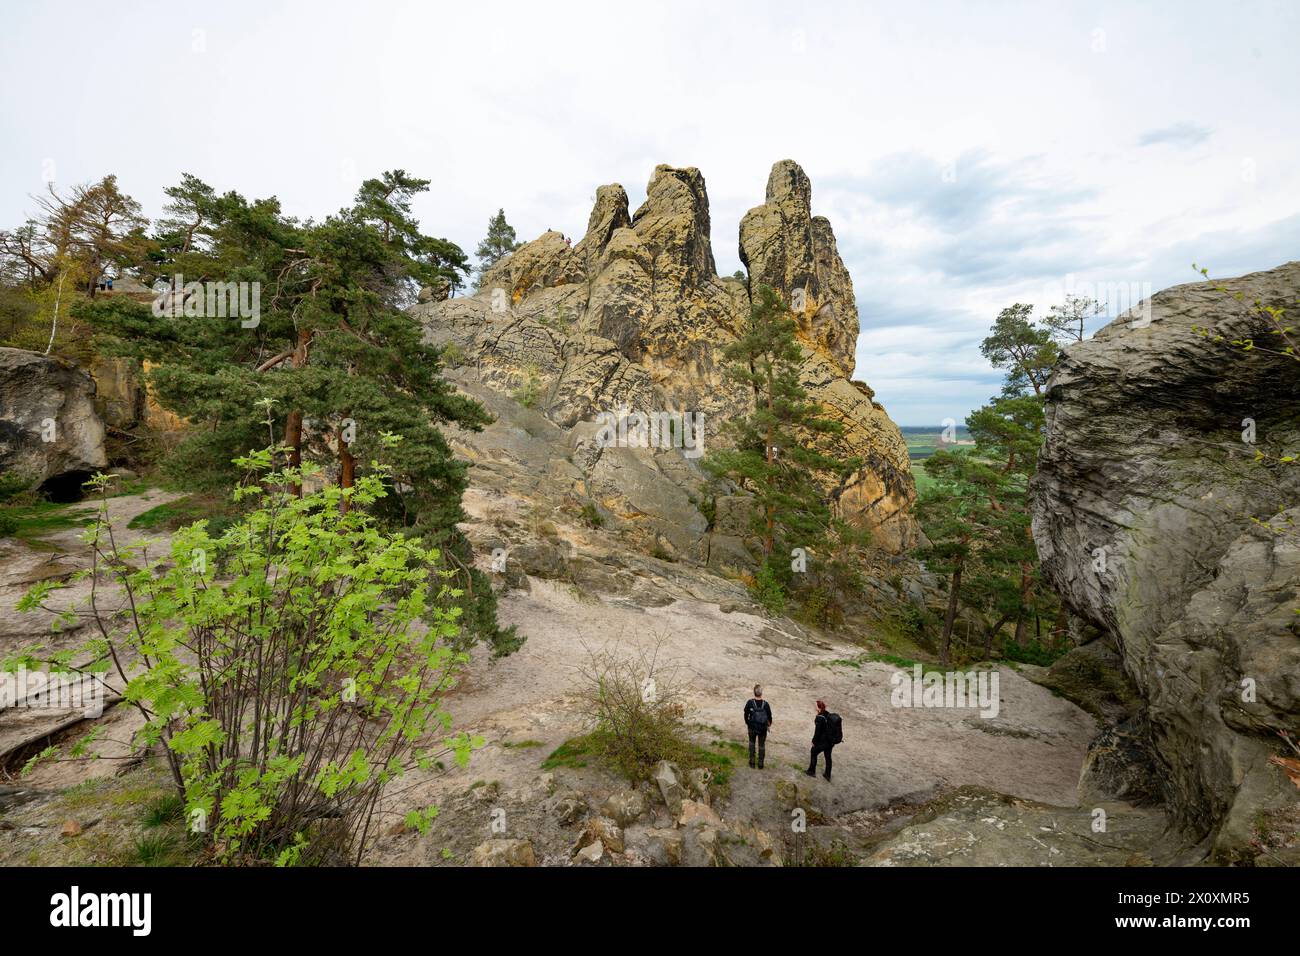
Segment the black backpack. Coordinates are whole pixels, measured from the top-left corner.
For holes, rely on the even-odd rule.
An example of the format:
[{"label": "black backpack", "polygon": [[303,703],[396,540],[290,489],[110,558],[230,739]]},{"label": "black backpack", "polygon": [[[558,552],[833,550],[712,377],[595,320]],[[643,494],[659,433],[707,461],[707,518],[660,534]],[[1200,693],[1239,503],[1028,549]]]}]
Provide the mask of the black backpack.
[{"label": "black backpack", "polygon": [[751,700],[751,705],[749,713],[749,727],[757,733],[766,733],[769,721],[767,708],[764,702],[758,702]]},{"label": "black backpack", "polygon": [[825,715],[827,719],[827,735],[826,742],[831,745],[841,744],[843,740],[841,716],[837,713],[827,712]]}]

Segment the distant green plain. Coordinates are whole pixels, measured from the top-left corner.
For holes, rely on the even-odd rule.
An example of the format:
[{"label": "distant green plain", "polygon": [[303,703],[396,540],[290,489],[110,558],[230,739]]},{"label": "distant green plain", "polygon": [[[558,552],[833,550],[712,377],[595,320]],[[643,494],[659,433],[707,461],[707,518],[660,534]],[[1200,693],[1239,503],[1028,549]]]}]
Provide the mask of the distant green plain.
[{"label": "distant green plain", "polygon": [[[943,427],[917,426],[904,426],[899,428],[907,444],[911,468],[918,494],[934,486],[935,480],[926,472],[924,463],[940,446],[943,431]],[[956,440],[960,442],[971,441],[970,432],[963,426],[956,426]]]}]

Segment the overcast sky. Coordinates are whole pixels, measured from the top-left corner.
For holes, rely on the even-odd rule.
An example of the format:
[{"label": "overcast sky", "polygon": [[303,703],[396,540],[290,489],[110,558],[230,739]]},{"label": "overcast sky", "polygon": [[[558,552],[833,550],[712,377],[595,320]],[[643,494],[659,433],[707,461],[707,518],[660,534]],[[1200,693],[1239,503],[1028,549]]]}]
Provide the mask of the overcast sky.
[{"label": "overcast sky", "polygon": [[580,237],[598,184],[621,182],[636,208],[655,163],[699,166],[709,184],[715,257],[723,275],[738,269],[737,226],[743,212],[762,201],[768,169],[779,158],[798,160],[812,179],[814,212],[829,216],[856,287],[861,317],[857,372],[901,425],[930,425],[963,416],[997,391],[999,379],[977,346],[1001,307],[1022,300],[1045,310],[1067,290],[1097,289],[1113,299],[1194,279],[1193,260],[1222,276],[1272,267],[1300,256],[1300,3],[1009,4],[750,2],[446,3],[47,3],[0,11],[0,183],[0,225],[19,224],[48,177],[65,186],[111,173],[156,216],[164,187],[190,171],[218,188],[279,197],[290,214],[321,216],[345,205],[362,178],[395,167],[434,181],[416,208],[427,230],[472,251],[499,205],[525,240],[551,227]]}]

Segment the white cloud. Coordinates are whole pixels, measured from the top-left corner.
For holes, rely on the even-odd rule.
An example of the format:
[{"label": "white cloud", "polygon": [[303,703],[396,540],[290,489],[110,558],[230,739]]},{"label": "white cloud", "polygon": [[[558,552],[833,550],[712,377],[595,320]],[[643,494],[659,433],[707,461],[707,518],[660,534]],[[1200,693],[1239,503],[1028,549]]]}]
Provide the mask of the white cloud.
[{"label": "white cloud", "polygon": [[[1245,3],[1228,15],[1209,3],[1147,8],[1105,3],[1001,6],[742,3],[597,4],[476,3],[471,5],[156,2],[120,9],[55,1],[9,9],[0,42],[0,80],[7,92],[0,123],[1,225],[19,221],[50,162],[64,185],[114,172],[156,214],[164,188],[187,170],[223,189],[280,197],[291,214],[320,215],[344,205],[361,177],[396,166],[434,181],[416,208],[430,230],[472,250],[498,206],[526,238],[551,227],[580,235],[597,185],[621,181],[635,205],[656,162],[699,166],[710,185],[715,256],[724,275],[739,267],[736,229],[743,212],[760,202],[771,162],[796,158],[812,177],[815,210],[830,217],[860,297],[863,325],[858,370],[898,422],[911,424],[964,413],[996,391],[997,374],[982,363],[977,344],[1000,308],[1018,299],[1045,306],[1043,288],[1070,275],[1095,282],[1148,281],[1156,287],[1192,279],[1192,258],[1232,272],[1270,267],[1296,255],[1300,178],[1293,37],[1300,34],[1300,7]],[[939,179],[955,160],[956,182]]]}]

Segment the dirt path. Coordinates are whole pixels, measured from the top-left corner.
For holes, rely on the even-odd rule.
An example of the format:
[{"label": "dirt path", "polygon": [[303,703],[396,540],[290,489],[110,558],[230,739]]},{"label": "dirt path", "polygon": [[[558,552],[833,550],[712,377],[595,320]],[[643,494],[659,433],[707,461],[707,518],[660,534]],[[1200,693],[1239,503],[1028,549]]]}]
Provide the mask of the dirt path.
[{"label": "dirt path", "polygon": [[[492,784],[494,790],[527,793],[543,778],[542,761],[564,742],[589,730],[579,712],[580,668],[591,650],[614,649],[628,655],[658,646],[661,658],[670,662],[702,740],[746,741],[741,709],[754,683],[761,683],[775,714],[764,771],[737,768],[723,810],[728,820],[755,821],[773,809],[773,784],[786,779],[811,787],[819,807],[835,817],[923,799],[941,790],[967,783],[1058,806],[1075,806],[1078,771],[1096,727],[1090,715],[1005,667],[999,669],[999,713],[992,719],[981,718],[976,709],[894,707],[891,703],[893,665],[859,660],[860,647],[815,638],[791,622],[769,620],[717,595],[736,592],[734,583],[677,565],[672,578],[637,572],[637,587],[619,594],[595,594],[568,583],[530,578],[528,590],[511,590],[499,599],[502,624],[517,624],[528,641],[518,653],[496,662],[481,648],[447,702],[457,730],[482,735],[487,741],[464,768],[404,778],[384,802],[381,826],[386,830],[408,810],[465,796],[478,783]],[[0,584],[0,651],[42,638],[57,646],[81,639],[76,633],[54,634],[42,615],[16,615],[12,607],[29,584],[44,578],[65,576],[82,563],[86,547],[72,530],[48,536],[49,552],[6,541]],[[818,696],[844,717],[845,742],[836,749],[834,782],[803,778]],[[151,538],[151,553],[166,546],[167,535],[128,531],[132,517],[178,496],[154,491],[110,500],[110,515],[121,540]],[[115,760],[53,765],[39,770],[30,785],[54,789],[114,770]],[[372,862],[428,862],[431,851],[414,834],[393,832],[379,847]],[[105,756],[125,757],[134,721],[124,708],[109,709]],[[589,785],[597,793],[617,785],[595,771],[563,770],[572,785]]]},{"label": "dirt path", "polygon": [[[60,609],[74,606],[83,609],[74,623],[56,625],[56,614],[41,610],[20,614],[15,607],[32,584],[47,580],[67,580],[76,570],[90,565],[90,547],[80,538],[84,528],[74,527],[49,532],[31,545],[14,538],[0,540],[0,658],[32,644],[43,644],[48,652],[79,647],[90,635],[90,622],[84,611],[91,583],[83,580],[50,595],[49,606]],[[113,706],[111,697],[95,722],[102,734],[89,751],[97,759],[63,760],[45,763],[24,778],[25,786],[54,790],[117,772],[123,761],[135,751],[133,736],[143,722],[136,710],[125,706]],[[85,708],[36,707],[0,711],[0,757],[21,750],[55,732],[66,731],[81,734],[89,730],[93,721],[77,720],[85,715]],[[114,497],[107,500],[107,516],[119,547],[146,541],[150,557],[163,555],[171,536],[165,532],[129,529],[129,521],[149,510],[184,496],[152,488],[142,493]],[[103,609],[115,605],[115,589],[101,581],[98,602]],[[93,516],[99,503],[89,501],[68,506]]]},{"label": "dirt path", "polygon": [[[812,783],[820,806],[837,816],[902,800],[913,802],[943,787],[976,784],[1047,803],[1074,807],[1079,768],[1096,723],[1088,714],[1007,668],[999,669],[1000,711],[995,719],[980,719],[976,710],[896,708],[890,704],[892,665],[867,662],[858,667],[831,664],[860,650],[850,645],[810,645],[807,638],[760,617],[689,599],[649,608],[577,593],[570,585],[533,579],[530,591],[503,595],[500,607],[503,622],[516,623],[529,639],[521,651],[498,663],[479,653],[449,701],[457,729],[483,735],[489,743],[473,755],[468,766],[417,784],[404,780],[402,796],[384,808],[391,813],[430,803],[482,781],[498,784],[502,791],[522,791],[535,784],[544,758],[565,741],[587,730],[576,708],[581,666],[589,648],[619,647],[624,653],[661,644],[661,655],[677,662],[692,721],[720,729],[727,740],[745,741],[741,710],[754,682],[761,683],[775,713],[765,771],[737,770],[725,811],[728,818],[751,819],[772,803],[772,784],[779,778]],[[817,696],[845,718],[845,742],[836,748],[834,782],[800,776],[807,761]]]}]

